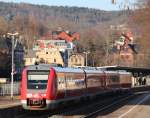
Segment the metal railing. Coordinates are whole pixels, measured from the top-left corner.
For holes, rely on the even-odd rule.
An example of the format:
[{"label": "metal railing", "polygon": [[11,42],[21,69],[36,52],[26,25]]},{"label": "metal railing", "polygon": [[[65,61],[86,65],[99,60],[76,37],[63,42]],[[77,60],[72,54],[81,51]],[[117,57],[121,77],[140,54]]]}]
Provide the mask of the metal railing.
[{"label": "metal railing", "polygon": [[[7,96],[11,94],[11,83],[8,83],[4,84],[0,84],[0,96]],[[16,95],[20,95],[20,82],[14,82],[13,87],[13,94]]]}]

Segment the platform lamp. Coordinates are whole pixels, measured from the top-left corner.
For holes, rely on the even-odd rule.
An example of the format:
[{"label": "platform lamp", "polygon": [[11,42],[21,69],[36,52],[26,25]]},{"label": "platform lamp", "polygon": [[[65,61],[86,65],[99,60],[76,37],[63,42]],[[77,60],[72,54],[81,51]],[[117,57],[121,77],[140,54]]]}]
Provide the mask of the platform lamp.
[{"label": "platform lamp", "polygon": [[17,36],[20,34],[17,32],[13,33],[7,33],[7,35],[11,37],[12,47],[11,51],[12,51],[11,65],[11,98],[13,101],[13,91],[14,77],[14,50],[17,44],[17,41],[16,36]]}]

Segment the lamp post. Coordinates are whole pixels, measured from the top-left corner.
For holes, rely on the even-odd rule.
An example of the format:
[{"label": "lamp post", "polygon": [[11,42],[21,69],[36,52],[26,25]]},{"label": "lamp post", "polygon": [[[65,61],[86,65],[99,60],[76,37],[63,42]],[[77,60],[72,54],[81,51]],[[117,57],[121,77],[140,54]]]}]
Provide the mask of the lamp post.
[{"label": "lamp post", "polygon": [[11,35],[12,45],[12,50],[11,48],[12,53],[11,64],[12,62],[11,67],[11,98],[13,101],[13,88],[14,76],[13,78],[14,72],[14,48],[16,47],[17,41],[17,39],[15,42],[15,36],[19,35],[18,34],[18,32],[14,33],[7,33],[10,37]]},{"label": "lamp post", "polygon": [[87,55],[91,52],[87,51],[84,51],[86,52],[82,52],[86,55],[86,67],[88,64],[87,59]]}]

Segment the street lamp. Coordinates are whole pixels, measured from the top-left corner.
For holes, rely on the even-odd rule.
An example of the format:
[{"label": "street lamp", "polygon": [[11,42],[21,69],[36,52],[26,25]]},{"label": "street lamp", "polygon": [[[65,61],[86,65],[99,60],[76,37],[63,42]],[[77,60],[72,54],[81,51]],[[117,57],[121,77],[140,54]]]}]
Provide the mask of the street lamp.
[{"label": "street lamp", "polygon": [[11,98],[13,101],[13,87],[14,77],[13,79],[14,71],[14,48],[16,47],[17,41],[16,39],[15,41],[15,36],[16,36],[20,33],[17,32],[15,33],[7,33],[10,37],[11,35],[12,43],[12,51],[11,49],[12,53],[12,57],[11,62],[12,63],[11,70]]},{"label": "street lamp", "polygon": [[86,52],[82,52],[86,55],[86,67],[88,64],[87,59],[87,55],[91,52],[87,51],[84,51]]}]

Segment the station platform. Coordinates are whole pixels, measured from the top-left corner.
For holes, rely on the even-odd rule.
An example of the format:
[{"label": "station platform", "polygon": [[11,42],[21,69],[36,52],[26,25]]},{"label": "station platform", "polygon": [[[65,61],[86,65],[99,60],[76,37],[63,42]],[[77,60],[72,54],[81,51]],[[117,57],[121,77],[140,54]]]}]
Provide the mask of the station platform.
[{"label": "station platform", "polygon": [[21,105],[20,100],[20,96],[14,96],[12,100],[10,96],[0,96],[0,109],[10,108],[13,107]]}]

